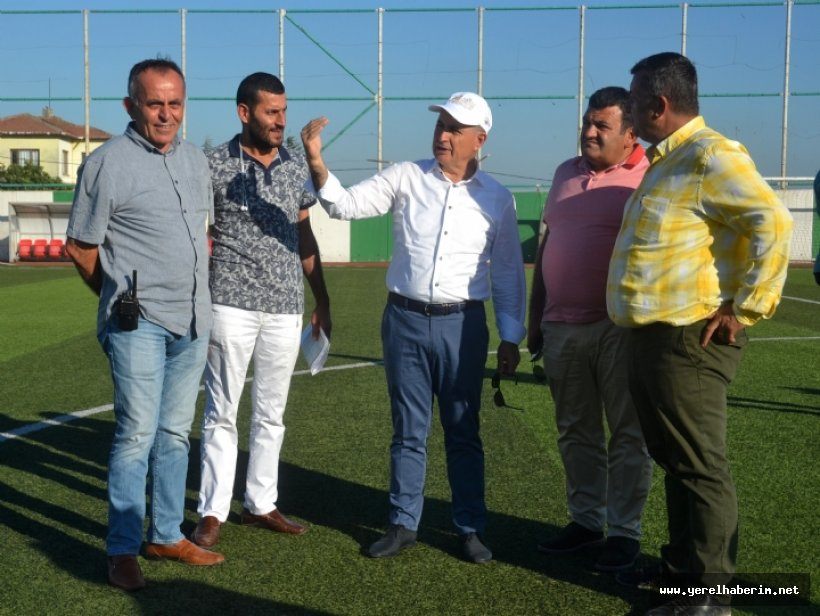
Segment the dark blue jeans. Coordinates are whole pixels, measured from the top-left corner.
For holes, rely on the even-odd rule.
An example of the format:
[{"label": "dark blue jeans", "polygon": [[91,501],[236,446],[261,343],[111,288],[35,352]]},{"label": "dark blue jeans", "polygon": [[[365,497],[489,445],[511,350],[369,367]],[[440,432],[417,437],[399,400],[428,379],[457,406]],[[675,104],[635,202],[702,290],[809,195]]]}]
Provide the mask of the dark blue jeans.
[{"label": "dark blue jeans", "polygon": [[416,531],[422,514],[427,453],[426,446],[431,421],[434,397],[438,399],[441,421],[444,432],[448,477],[452,495],[454,523],[458,533],[483,532],[486,521],[486,506],[484,500],[484,454],[479,432],[479,411],[484,369],[487,357],[488,332],[483,304],[460,313],[441,316],[427,316],[393,305],[385,307],[382,323],[382,339],[388,390],[391,401],[393,436],[391,445],[390,522]]}]

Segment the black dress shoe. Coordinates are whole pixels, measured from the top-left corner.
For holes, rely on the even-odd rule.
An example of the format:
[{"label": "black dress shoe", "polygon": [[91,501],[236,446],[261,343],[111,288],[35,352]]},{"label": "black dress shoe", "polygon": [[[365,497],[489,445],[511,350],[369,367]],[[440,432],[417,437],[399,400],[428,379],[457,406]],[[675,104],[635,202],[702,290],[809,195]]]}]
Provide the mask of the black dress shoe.
[{"label": "black dress shoe", "polygon": [[607,538],[603,551],[594,566],[595,570],[608,572],[613,571],[621,571],[631,568],[640,552],[640,545],[638,541],[631,538],[619,536],[612,536]]},{"label": "black dress shoe", "polygon": [[462,548],[465,559],[476,564],[483,564],[492,561],[492,553],[483,543],[479,535],[474,532],[462,535]]},{"label": "black dress shoe", "polygon": [[549,554],[559,554],[570,553],[585,547],[597,546],[604,543],[604,536],[602,531],[597,531],[591,530],[573,521],[566,526],[554,537],[544,542],[540,543],[537,547],[538,551]]},{"label": "black dress shoe", "polygon": [[401,525],[390,525],[386,533],[378,540],[371,545],[367,551],[367,555],[373,558],[391,557],[396,555],[405,548],[411,547],[416,544],[416,532],[408,529]]}]

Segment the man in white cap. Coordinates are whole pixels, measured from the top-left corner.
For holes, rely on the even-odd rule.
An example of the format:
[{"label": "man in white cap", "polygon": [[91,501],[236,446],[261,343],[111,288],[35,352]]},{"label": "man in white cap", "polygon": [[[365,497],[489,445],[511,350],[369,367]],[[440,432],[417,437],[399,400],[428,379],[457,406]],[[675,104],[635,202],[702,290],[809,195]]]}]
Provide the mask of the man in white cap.
[{"label": "man in white cap", "polygon": [[391,453],[389,530],[366,550],[374,558],[393,556],[414,544],[422,512],[426,462],[426,443],[432,416],[434,396],[438,398],[453,505],[453,521],[462,542],[463,556],[470,562],[485,563],[493,556],[482,540],[486,519],[484,491],[484,456],[479,431],[479,404],[489,344],[483,301],[492,298],[501,342],[497,354],[499,373],[512,376],[519,362],[518,346],[525,334],[525,279],[513,197],[507,189],[478,168],[477,156],[493,123],[487,102],[475,93],[458,92],[445,103],[428,107],[439,114],[433,134],[433,159],[393,164],[382,172],[345,190],[322,160],[320,133],[329,121],[325,118],[312,119],[301,132],[306,156],[321,205],[335,219],[358,219],[393,213],[393,257],[387,273],[388,301],[382,320],[383,354],[393,422]]}]

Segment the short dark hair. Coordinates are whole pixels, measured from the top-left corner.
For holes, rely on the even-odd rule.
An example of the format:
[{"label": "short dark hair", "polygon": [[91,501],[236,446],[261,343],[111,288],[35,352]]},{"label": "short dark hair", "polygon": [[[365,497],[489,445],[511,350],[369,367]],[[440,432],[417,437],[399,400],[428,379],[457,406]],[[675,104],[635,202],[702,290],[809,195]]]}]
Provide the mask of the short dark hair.
[{"label": "short dark hair", "polygon": [[690,113],[696,116],[699,112],[697,74],[695,67],[691,61],[683,55],[673,52],[663,52],[642,59],[632,67],[631,74],[642,79],[652,97],[665,96],[669,101],[673,110],[683,113]]},{"label": "short dark hair", "polygon": [[284,94],[285,90],[284,86],[279,78],[269,73],[263,72],[256,72],[244,78],[239,85],[236,96],[237,105],[242,104],[252,107],[258,99],[257,95],[259,91],[263,91],[278,95]]},{"label": "short dark hair", "polygon": [[155,70],[163,73],[168,71],[172,71],[178,74],[182,80],[185,87],[185,78],[180,68],[174,61],[169,58],[158,58],[152,59],[147,59],[137,63],[130,69],[127,86],[128,90],[128,96],[135,101],[137,97],[137,82],[139,75],[148,70]]},{"label": "short dark hair", "polygon": [[622,132],[633,125],[629,97],[629,92],[624,88],[616,86],[608,86],[595,91],[589,98],[588,107],[591,110],[599,110],[616,105],[622,112]]}]

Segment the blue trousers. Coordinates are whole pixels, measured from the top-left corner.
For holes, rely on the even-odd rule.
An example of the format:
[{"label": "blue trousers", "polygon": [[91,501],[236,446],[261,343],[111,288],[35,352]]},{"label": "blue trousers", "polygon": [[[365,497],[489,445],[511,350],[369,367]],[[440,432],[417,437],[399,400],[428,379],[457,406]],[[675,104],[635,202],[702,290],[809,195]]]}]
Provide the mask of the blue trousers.
[{"label": "blue trousers", "polygon": [[121,331],[112,318],[101,337],[102,345],[109,359],[114,387],[115,432],[109,458],[108,486],[109,508],[109,525],[106,546],[108,555],[137,554],[141,546],[146,508],[146,488],[149,471],[151,476],[151,512],[147,541],[152,543],[173,544],[184,538],[179,528],[183,520],[189,445],[188,437],[193,419],[199,384],[204,370],[208,341],[208,331],[196,338],[174,335],[163,328],[141,318],[135,331]]},{"label": "blue trousers", "polygon": [[427,316],[390,304],[383,313],[382,332],[384,360],[393,421],[393,435],[391,444],[390,523],[402,525],[411,530],[418,528],[422,512],[427,453],[426,445],[431,421],[434,396],[438,399],[441,423],[444,431],[447,468],[452,497],[454,525],[460,534],[485,531],[486,515],[484,492],[484,454],[479,432],[479,415],[481,392],[489,337],[483,304],[459,313],[441,316]]}]

